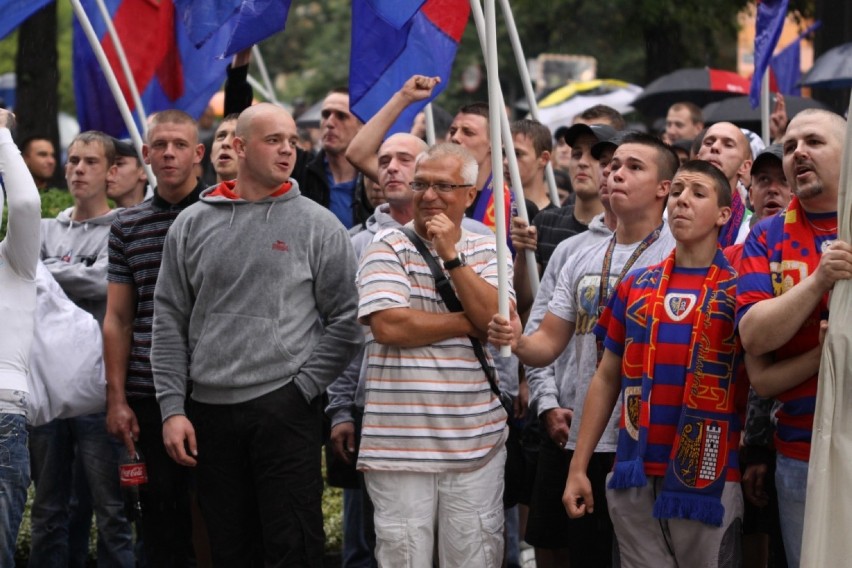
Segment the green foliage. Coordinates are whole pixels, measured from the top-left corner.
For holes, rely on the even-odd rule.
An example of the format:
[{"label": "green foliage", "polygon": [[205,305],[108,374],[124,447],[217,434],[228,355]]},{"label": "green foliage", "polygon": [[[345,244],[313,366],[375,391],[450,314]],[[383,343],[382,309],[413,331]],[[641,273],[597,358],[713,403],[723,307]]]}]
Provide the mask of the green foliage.
[{"label": "green foliage", "polygon": [[[41,194],[41,218],[55,218],[59,212],[73,206],[73,198],[68,191],[53,188]],[[6,233],[8,214],[8,208],[4,206],[2,222],[0,225],[0,239],[4,238]]]},{"label": "green foliage", "polygon": [[42,218],[55,218],[60,212],[74,205],[73,197],[68,191],[54,188],[53,188],[41,194],[41,204]]}]

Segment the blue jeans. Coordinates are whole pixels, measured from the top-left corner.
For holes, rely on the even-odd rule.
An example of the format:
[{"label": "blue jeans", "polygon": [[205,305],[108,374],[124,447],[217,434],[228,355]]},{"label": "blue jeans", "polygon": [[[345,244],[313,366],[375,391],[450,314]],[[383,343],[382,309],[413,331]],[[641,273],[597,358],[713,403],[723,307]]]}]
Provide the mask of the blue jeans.
[{"label": "blue jeans", "polygon": [[15,566],[14,558],[18,533],[24,509],[29,481],[29,458],[27,444],[26,416],[22,415],[0,413],[0,566]]},{"label": "blue jeans", "polygon": [[32,542],[30,566],[67,568],[69,561],[69,520],[75,455],[81,460],[90,491],[98,529],[98,567],[133,567],[135,563],[131,529],[124,512],[124,504],[119,485],[118,470],[118,458],[121,445],[107,434],[104,413],[100,413],[68,419],[58,419],[32,430],[30,446],[32,457],[32,474],[36,489],[31,515],[32,523]]},{"label": "blue jeans", "polygon": [[778,454],[776,462],[776,484],[782,537],[789,568],[798,568],[800,561],[803,532],[808,469],[808,462],[791,458]]}]

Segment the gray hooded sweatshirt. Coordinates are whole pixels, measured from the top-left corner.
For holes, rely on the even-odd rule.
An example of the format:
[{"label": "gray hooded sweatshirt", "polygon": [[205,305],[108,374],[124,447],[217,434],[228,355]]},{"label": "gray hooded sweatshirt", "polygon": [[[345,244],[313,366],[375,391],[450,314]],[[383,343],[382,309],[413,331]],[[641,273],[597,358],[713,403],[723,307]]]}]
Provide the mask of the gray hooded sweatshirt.
[{"label": "gray hooded sweatshirt", "polygon": [[356,318],[358,294],[355,285],[356,262],[347,231],[332,213],[301,195],[296,182],[291,179],[292,187],[286,194],[251,202],[222,195],[222,185],[204,191],[200,201],[181,212],[170,229],[164,245],[162,265],[154,296],[153,338],[151,359],[157,396],[164,420],[175,414],[183,414],[187,380],[193,380],[192,399],[209,404],[234,404],[258,398],[294,381],[308,402],[322,392],[345,368],[364,340]]},{"label": "gray hooded sweatshirt", "polygon": [[107,214],[80,222],[71,220],[73,207],[60,212],[55,219],[41,219],[41,247],[40,258],[65,293],[76,305],[90,313],[102,326],[106,307],[108,253],[108,240],[111,223],[121,209],[110,210]]}]

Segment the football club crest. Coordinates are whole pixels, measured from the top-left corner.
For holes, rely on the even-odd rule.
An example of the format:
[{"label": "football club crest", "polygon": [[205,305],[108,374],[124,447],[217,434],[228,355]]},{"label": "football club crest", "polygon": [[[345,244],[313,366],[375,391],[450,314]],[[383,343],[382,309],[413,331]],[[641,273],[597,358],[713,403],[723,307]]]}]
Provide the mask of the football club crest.
[{"label": "football club crest", "polygon": [[687,415],[680,434],[677,451],[672,464],[674,472],[685,486],[702,489],[714,483],[723,474],[724,458],[727,452],[728,430],[728,422],[712,419],[704,419]]},{"label": "football club crest", "polygon": [[641,404],[641,386],[629,386],[624,389],[624,419],[625,429],[632,439],[638,440],[639,436],[639,419]]},{"label": "football club crest", "polygon": [[697,301],[697,297],[695,294],[681,293],[671,293],[666,295],[664,304],[667,315],[672,320],[678,322],[686,318],[691,312]]}]

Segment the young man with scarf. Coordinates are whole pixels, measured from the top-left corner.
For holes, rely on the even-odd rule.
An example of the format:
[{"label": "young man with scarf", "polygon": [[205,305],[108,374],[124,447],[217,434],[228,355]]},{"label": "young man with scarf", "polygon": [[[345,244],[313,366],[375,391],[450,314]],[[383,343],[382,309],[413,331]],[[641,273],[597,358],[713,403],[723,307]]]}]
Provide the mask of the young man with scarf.
[{"label": "young man with scarf", "polygon": [[[655,137],[639,133],[626,134],[612,157],[608,188],[610,205],[618,220],[614,237],[600,240],[578,251],[565,261],[550,302],[537,330],[528,335],[520,336],[520,323],[514,316],[511,324],[497,314],[489,325],[489,339],[496,344],[509,344],[522,362],[535,368],[548,365],[561,355],[573,337],[575,353],[573,408],[551,409],[544,419],[558,425],[547,428],[551,436],[543,438],[538,467],[542,469],[545,459],[552,467],[544,467],[554,476],[561,465],[556,458],[562,452],[570,463],[577,440],[577,424],[583,421],[583,404],[601,352],[593,331],[600,312],[624,275],[634,268],[650,266],[666,258],[674,246],[674,239],[661,219],[670,184],[678,165],[678,158],[670,148]],[[612,552],[612,526],[605,506],[594,514],[577,522],[551,515],[551,524],[565,531],[571,566],[610,567]],[[609,418],[609,426],[594,450],[589,476],[599,502],[604,502],[605,477],[612,467],[615,454],[618,430],[618,412]],[[553,496],[558,503],[568,469],[563,466],[557,492]],[[548,565],[566,565],[563,556]],[[547,483],[552,489],[553,477]]]},{"label": "young man with scarf", "polygon": [[675,249],[662,263],[630,273],[622,280],[595,327],[595,334],[603,341],[604,353],[586,397],[584,415],[563,498],[568,514],[575,518],[593,512],[596,504],[586,471],[595,445],[605,430],[613,407],[620,398],[621,416],[615,466],[607,484],[606,496],[623,566],[735,566],[739,553],[739,531],[743,507],[737,459],[740,425],[736,407],[738,389],[733,371],[740,351],[735,332],[736,274],[717,245],[718,233],[731,216],[731,189],[720,169],[697,159],[682,166],[672,181],[668,206],[668,222],[677,243]]},{"label": "young man with scarf", "polygon": [[[843,118],[829,111],[805,109],[792,119],[782,140],[784,173],[795,195],[784,213],[763,221],[754,228],[745,243],[737,302],[737,318],[748,370],[760,395],[776,397],[782,405],[777,414],[775,445],[777,450],[776,479],[782,536],[789,566],[798,567],[804,521],[806,491],[821,349],[819,341],[820,321],[829,317],[828,296],[837,280],[852,278],[852,245],[837,239],[839,179],[846,124]],[[786,367],[768,373],[760,371],[774,361]]]}]

